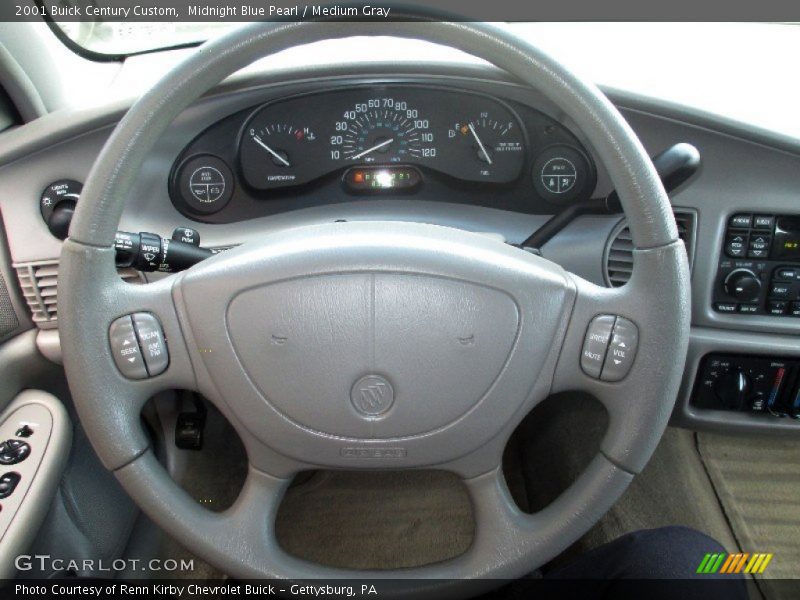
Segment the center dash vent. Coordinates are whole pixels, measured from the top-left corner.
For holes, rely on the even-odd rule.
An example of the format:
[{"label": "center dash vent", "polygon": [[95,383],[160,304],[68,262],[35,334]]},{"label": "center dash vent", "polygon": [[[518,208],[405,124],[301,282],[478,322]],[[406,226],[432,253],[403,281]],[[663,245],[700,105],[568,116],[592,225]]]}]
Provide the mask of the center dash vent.
[{"label": "center dash vent", "polygon": [[[605,283],[611,287],[620,287],[629,281],[633,268],[633,245],[630,231],[626,221],[622,220],[613,230],[605,249],[603,266]],[[674,213],[680,239],[685,243],[691,269],[693,263],[696,227],[696,213],[692,211],[681,210]]]},{"label": "center dash vent", "polygon": [[[49,329],[57,327],[58,311],[57,288],[59,265],[58,261],[41,261],[43,262],[15,264],[15,267],[23,295],[32,313],[32,319],[41,329]],[[118,271],[122,279],[134,283],[144,283],[143,275],[134,269],[123,269]]]}]

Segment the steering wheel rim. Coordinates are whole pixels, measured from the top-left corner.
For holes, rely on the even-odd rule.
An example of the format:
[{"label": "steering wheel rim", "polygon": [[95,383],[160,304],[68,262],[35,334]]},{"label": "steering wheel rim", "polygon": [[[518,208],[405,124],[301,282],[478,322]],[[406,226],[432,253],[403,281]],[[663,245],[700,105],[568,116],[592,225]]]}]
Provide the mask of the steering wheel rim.
[{"label": "steering wheel rim", "polygon": [[[521,576],[555,556],[591,527],[617,499],[648,460],[666,426],[679,385],[688,342],[690,308],[688,264],[665,192],[645,151],[626,122],[600,91],[578,79],[547,55],[502,30],[489,25],[461,23],[313,23],[253,24],[206,44],[136,102],[116,128],[91,171],[62,253],[58,295],[65,318],[60,324],[65,367],[81,420],[98,455],[139,505],[157,523],[204,558],[234,576],[246,578],[349,578],[438,579],[438,586],[456,586],[466,578],[511,578]],[[540,258],[474,234],[415,224],[357,223],[318,226],[275,235],[258,247],[235,250],[177,276],[144,286],[127,286],[120,281],[114,267],[113,241],[126,197],[151,147],[180,112],[223,78],[257,59],[296,45],[357,35],[391,35],[445,44],[492,62],[544,94],[575,121],[604,163],[619,194],[634,239],[635,267],[629,284],[619,289],[600,288]],[[277,508],[291,475],[302,465],[373,467],[368,459],[347,463],[328,457],[329,446],[312,455],[273,449],[246,420],[250,413],[229,405],[220,390],[226,371],[202,354],[205,333],[198,326],[197,304],[208,295],[207,310],[227,311],[234,297],[210,293],[236,276],[237,292],[256,285],[273,285],[280,277],[295,279],[311,268],[319,277],[334,272],[336,259],[369,273],[409,273],[412,255],[422,274],[439,282],[453,277],[486,289],[496,286],[511,295],[519,315],[512,354],[502,372],[522,372],[521,348],[536,357],[536,377],[504,389],[521,397],[481,445],[452,450],[442,460],[407,458],[409,468],[444,465],[462,476],[472,497],[476,528],[473,546],[463,555],[435,565],[391,571],[350,571],[311,564],[285,554],[276,543],[273,525]],[[161,390],[176,388],[195,389],[211,397],[243,436],[251,465],[245,486],[235,504],[225,512],[213,513],[199,506],[173,482],[155,458],[139,425],[139,413],[145,401]],[[569,489],[542,512],[526,516],[516,508],[505,485],[498,460],[510,431],[534,405],[553,392],[578,389],[594,394],[608,410],[610,424],[599,453]],[[169,344],[170,366],[163,375],[140,381],[125,380],[116,369],[109,351],[108,329],[114,318],[136,312],[152,312],[160,321]],[[620,382],[605,382],[586,376],[578,367],[585,333],[594,316],[611,313],[639,325],[639,349],[630,374]],[[551,323],[548,351],[540,350],[531,327]],[[246,362],[233,352],[224,367]],[[372,262],[358,258],[367,248],[376,256]],[[226,316],[215,335],[229,334]],[[295,249],[312,246],[314,256]],[[470,421],[460,413],[454,422]]]}]

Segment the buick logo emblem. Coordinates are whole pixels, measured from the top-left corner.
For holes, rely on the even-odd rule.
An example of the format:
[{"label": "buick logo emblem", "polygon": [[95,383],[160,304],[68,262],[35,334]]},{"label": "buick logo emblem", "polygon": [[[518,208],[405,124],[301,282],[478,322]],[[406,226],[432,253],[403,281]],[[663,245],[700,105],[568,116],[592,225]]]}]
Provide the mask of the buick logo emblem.
[{"label": "buick logo emblem", "polygon": [[388,411],[394,403],[394,389],[387,379],[378,375],[367,375],[358,380],[351,389],[351,401],[357,412],[367,417],[376,417]]}]

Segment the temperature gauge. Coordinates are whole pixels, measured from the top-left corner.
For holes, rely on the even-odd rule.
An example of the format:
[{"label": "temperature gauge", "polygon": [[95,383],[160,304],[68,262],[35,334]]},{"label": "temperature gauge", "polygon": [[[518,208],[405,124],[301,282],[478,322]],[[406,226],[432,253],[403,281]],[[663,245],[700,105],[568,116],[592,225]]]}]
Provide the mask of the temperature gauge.
[{"label": "temperature gauge", "polygon": [[307,157],[307,149],[317,141],[317,135],[309,128],[281,122],[249,127],[242,139],[240,158],[244,177],[248,184],[257,189],[268,189],[296,185],[307,181],[305,167],[310,162]]}]

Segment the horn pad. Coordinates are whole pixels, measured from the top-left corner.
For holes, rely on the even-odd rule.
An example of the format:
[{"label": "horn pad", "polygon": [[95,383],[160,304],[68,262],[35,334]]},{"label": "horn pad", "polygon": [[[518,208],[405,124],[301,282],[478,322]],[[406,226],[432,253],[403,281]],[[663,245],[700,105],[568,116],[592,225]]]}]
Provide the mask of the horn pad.
[{"label": "horn pad", "polygon": [[240,293],[229,305],[227,319],[229,336],[242,367],[267,402],[288,419],[305,428],[337,436],[361,439],[384,439],[419,435],[447,426],[476,406],[492,387],[509,358],[519,330],[520,312],[514,300],[504,292],[473,283],[415,273],[361,273],[302,277],[253,288]]}]

